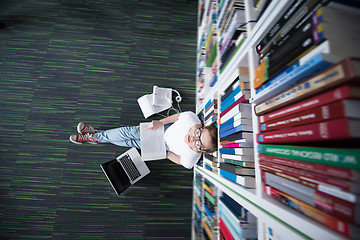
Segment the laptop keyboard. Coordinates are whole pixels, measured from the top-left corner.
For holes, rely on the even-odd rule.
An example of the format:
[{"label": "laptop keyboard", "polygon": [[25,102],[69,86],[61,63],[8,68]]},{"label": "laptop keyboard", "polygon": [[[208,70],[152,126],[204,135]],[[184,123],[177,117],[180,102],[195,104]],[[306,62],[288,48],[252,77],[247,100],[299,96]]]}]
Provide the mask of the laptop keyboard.
[{"label": "laptop keyboard", "polygon": [[140,173],[138,170],[132,160],[128,154],[125,154],[124,156],[119,159],[119,160],[122,164],[122,165],[126,171],[132,181],[133,181],[142,175]]}]

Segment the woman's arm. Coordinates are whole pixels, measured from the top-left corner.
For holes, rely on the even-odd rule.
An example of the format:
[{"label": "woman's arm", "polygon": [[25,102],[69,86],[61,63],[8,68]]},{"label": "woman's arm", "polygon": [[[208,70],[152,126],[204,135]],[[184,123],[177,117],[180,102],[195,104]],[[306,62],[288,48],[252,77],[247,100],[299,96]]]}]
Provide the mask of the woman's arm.
[{"label": "woman's arm", "polygon": [[167,158],[171,161],[175,163],[180,165],[180,156],[169,151],[167,153]]},{"label": "woman's arm", "polygon": [[153,120],[149,125],[147,128],[148,129],[155,129],[159,128],[159,127],[169,123],[173,123],[177,121],[179,118],[180,113],[175,113],[177,114],[174,114],[168,117],[164,118],[160,120]]}]

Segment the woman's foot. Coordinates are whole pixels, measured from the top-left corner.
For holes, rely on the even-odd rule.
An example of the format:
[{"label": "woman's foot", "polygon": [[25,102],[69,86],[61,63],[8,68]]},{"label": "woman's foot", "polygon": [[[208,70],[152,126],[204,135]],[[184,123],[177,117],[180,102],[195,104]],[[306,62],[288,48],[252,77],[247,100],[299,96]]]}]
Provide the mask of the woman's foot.
[{"label": "woman's foot", "polygon": [[84,135],[80,134],[76,135],[71,135],[69,139],[72,143],[79,144],[88,143],[92,144],[96,144],[99,142],[93,139],[93,134],[88,133]]},{"label": "woman's foot", "polygon": [[78,133],[79,133],[83,135],[84,135],[88,133],[92,134],[97,132],[98,131],[89,125],[84,124],[86,123],[81,122],[77,125],[77,129]]}]

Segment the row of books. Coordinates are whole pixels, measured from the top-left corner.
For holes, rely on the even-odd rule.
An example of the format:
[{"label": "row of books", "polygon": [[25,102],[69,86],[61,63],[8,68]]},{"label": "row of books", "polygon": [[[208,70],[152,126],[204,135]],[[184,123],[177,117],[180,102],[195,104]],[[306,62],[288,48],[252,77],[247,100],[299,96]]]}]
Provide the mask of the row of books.
[{"label": "row of books", "polygon": [[202,229],[202,212],[203,208],[202,203],[202,189],[203,179],[201,175],[202,174],[196,173],[194,178],[193,195],[193,217],[192,222],[193,220],[192,229],[193,227],[192,235],[194,240],[198,240],[202,239],[203,230]]},{"label": "row of books", "polygon": [[203,217],[203,222],[202,222],[205,232],[208,237],[208,239],[214,239],[214,238],[217,234],[218,223],[217,218],[217,190],[215,186],[209,181],[205,178],[204,180],[203,187],[204,201],[203,208],[204,206]]},{"label": "row of books", "polygon": [[287,10],[279,20],[275,23],[273,28],[260,40],[256,48],[259,57],[260,63],[255,71],[254,86],[256,94],[253,99],[254,102],[258,103],[281,92],[287,88],[301,82],[308,77],[337,62],[347,56],[360,56],[360,49],[357,45],[357,40],[353,36],[358,31],[356,22],[360,20],[360,15],[358,9],[345,6],[339,3],[330,2],[327,0],[292,0]]},{"label": "row of books", "polygon": [[256,90],[254,111],[258,118],[258,133],[255,138],[259,144],[257,150],[264,193],[349,238],[358,238],[360,231],[359,225],[360,163],[360,90],[359,85],[360,75],[360,49],[352,37],[357,28],[356,24],[360,11],[338,3],[317,0],[297,1],[291,1],[283,15],[258,44],[256,50],[259,55],[260,64],[256,71],[254,82]]},{"label": "row of books", "polygon": [[219,56],[220,65],[219,67],[221,71],[231,59],[242,44],[246,38],[245,11],[245,5],[243,0],[224,0],[219,4],[218,15],[218,34]]},{"label": "row of books", "polygon": [[219,120],[219,134],[220,142],[219,151],[221,159],[219,174],[227,179],[247,188],[255,188],[254,154],[253,141],[253,131],[251,107],[248,101],[250,97],[250,82],[248,68],[244,67],[239,67],[238,69],[239,73],[238,78],[226,89],[221,97]]},{"label": "row of books", "polygon": [[237,202],[229,196],[226,193],[222,192],[219,202],[219,221],[220,235],[220,239],[224,239],[229,240],[234,239],[257,239],[258,236],[257,231],[257,220],[255,216],[248,211]]},{"label": "row of books", "polygon": [[202,30],[200,38],[198,45],[197,56],[197,91],[198,99],[201,104],[205,97],[206,89],[213,86],[217,81],[217,36],[216,38],[217,30],[217,0],[212,0],[210,1],[201,1],[199,4],[199,22]]}]

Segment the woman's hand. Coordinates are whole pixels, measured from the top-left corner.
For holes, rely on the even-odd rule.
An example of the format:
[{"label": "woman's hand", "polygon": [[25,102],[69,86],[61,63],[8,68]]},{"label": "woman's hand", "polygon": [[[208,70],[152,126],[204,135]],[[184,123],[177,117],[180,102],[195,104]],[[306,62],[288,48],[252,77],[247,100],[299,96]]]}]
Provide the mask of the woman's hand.
[{"label": "woman's hand", "polygon": [[148,126],[146,129],[147,130],[154,130],[164,125],[160,120],[153,120]]}]

